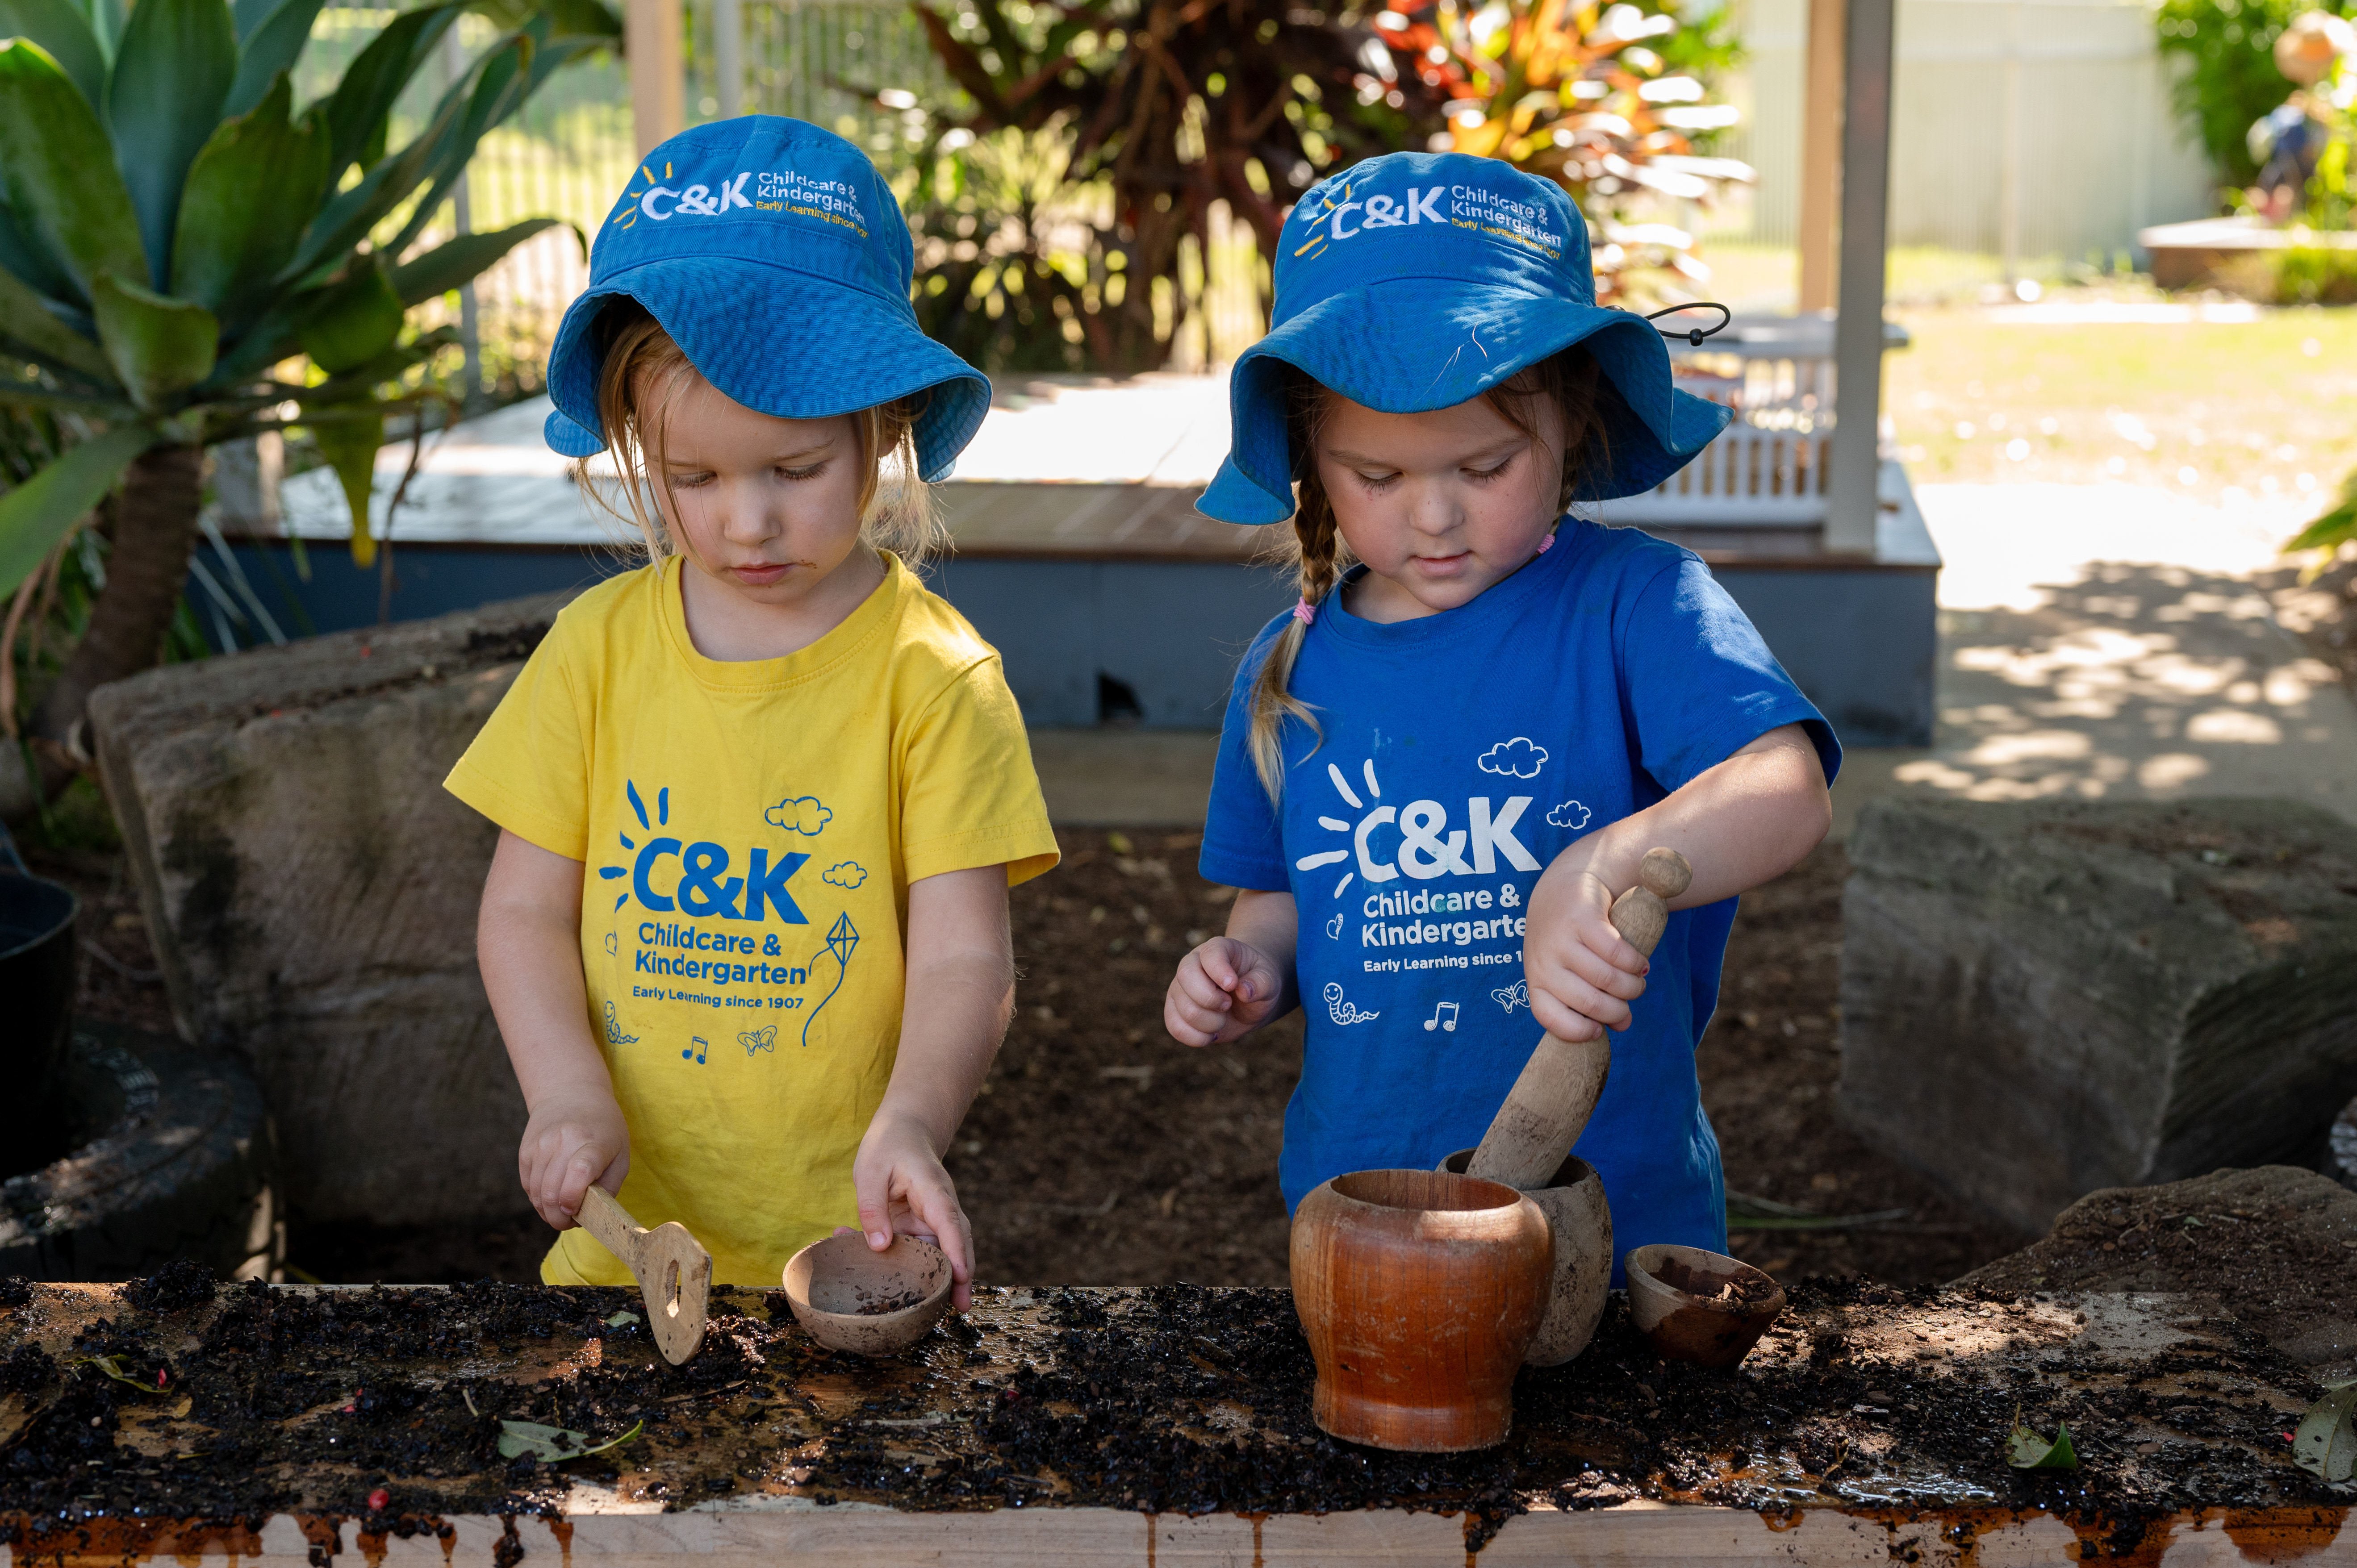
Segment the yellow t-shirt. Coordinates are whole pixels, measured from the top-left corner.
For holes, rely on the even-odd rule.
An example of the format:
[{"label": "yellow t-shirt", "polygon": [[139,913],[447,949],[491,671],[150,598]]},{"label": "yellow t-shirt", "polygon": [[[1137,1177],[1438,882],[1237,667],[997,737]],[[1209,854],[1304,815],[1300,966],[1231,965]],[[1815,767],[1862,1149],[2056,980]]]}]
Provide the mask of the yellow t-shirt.
[{"label": "yellow t-shirt", "polygon": [[[726,663],[703,657],[686,634],[677,557],[600,584],[565,607],[445,786],[500,826],[544,849],[584,862],[581,942],[592,1033],[601,1043],[631,1138],[630,1165],[619,1198],[642,1225],[682,1221],[714,1255],[716,1282],[771,1285],[794,1251],[856,1219],[851,1164],[891,1074],[902,1015],[908,886],[921,877],[1004,862],[1013,885],[1050,868],[1058,855],[1018,712],[994,651],[957,612],[888,553],[886,581],[837,628],[786,659]],[[626,1269],[584,1230],[565,1230],[542,1266],[548,1283],[628,1284]]]}]

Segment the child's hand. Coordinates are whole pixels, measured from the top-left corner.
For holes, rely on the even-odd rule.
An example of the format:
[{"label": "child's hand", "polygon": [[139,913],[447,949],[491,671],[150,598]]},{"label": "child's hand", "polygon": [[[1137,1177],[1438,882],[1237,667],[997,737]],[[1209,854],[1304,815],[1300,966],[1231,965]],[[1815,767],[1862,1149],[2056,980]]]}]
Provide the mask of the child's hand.
[{"label": "child's hand", "polygon": [[952,1182],[924,1129],[913,1119],[879,1115],[871,1122],[855,1159],[854,1176],[860,1230],[873,1251],[888,1250],[896,1234],[915,1236],[936,1243],[949,1258],[955,1283],[952,1305],[962,1313],[971,1308],[974,1254],[971,1226],[959,1203]]},{"label": "child's hand", "polygon": [[1224,935],[1205,941],[1183,957],[1166,996],[1166,1029],[1179,1043],[1198,1047],[1237,1039],[1271,1017],[1282,995],[1283,981],[1275,961],[1254,946]]},{"label": "child's hand", "polygon": [[573,1227],[587,1187],[594,1183],[618,1194],[630,1165],[629,1133],[622,1113],[611,1094],[582,1093],[572,1097],[545,1099],[533,1109],[519,1151],[521,1185],[543,1219],[559,1230]]},{"label": "child's hand", "polygon": [[1601,1038],[1606,1029],[1625,1030],[1632,1020],[1629,1004],[1642,993],[1651,964],[1609,922],[1612,891],[1576,857],[1576,851],[1558,858],[1536,884],[1530,897],[1524,944],[1525,972],[1533,1016],[1548,1033],[1571,1042]]}]

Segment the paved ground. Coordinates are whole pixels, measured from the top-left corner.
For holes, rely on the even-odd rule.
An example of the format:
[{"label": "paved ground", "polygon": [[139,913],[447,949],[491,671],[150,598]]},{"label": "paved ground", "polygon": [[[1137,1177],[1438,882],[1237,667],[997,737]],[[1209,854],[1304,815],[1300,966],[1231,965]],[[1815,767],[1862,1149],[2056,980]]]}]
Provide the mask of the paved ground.
[{"label": "paved ground", "polygon": [[2218,506],[2149,486],[1922,486],[1920,503],[1943,556],[1937,745],[1926,752],[1854,752],[1837,791],[1837,832],[1846,832],[1862,798],[1887,789],[1921,789],[1986,800],[2066,795],[2093,799],[2158,799],[2207,795],[2292,795],[2357,818],[2357,710],[2345,688],[2279,624],[2276,605],[2285,575],[2277,551],[2309,508],[2296,503]]},{"label": "paved ground", "polygon": [[[1854,751],[1836,793],[1836,833],[1846,832],[1862,800],[1878,792],[1909,789],[1992,800],[2056,795],[2120,799],[2235,794],[2295,795],[2357,818],[2357,707],[2328,667],[2309,656],[2278,620],[2286,585],[2278,549],[2314,503],[2290,499],[2219,505],[2155,486],[1924,485],[1918,497],[1943,558],[1938,743],[1927,751]],[[1059,820],[1103,825],[1199,821],[1209,784],[1213,737],[1165,731],[1039,731],[1034,752]]]}]

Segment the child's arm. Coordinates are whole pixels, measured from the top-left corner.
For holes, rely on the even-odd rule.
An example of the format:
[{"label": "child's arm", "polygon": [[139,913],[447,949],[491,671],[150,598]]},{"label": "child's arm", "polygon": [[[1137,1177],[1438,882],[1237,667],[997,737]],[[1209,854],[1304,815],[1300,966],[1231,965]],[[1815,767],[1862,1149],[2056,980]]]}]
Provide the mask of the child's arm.
[{"label": "child's arm", "polygon": [[1237,894],[1225,934],[1204,942],[1183,957],[1166,996],[1166,1029],[1179,1042],[1195,1047],[1232,1040],[1288,1012],[1297,1004],[1294,962],[1297,943],[1297,910],[1291,893],[1245,889]]},{"label": "child's arm", "polygon": [[600,1048],[590,1033],[579,943],[584,863],[544,850],[503,829],[488,877],[479,919],[479,961],[490,1003],[528,1107],[529,1119],[519,1151],[521,1185],[542,1217],[559,1230],[570,1228],[589,1184],[618,1192],[629,1167],[629,1135]]},{"label": "child's arm", "polygon": [[1649,964],[1614,929],[1608,919],[1611,899],[1636,883],[1638,862],[1648,849],[1662,845],[1683,853],[1695,869],[1692,886],[1671,907],[1680,908],[1712,903],[1756,886],[1794,865],[1824,838],[1831,824],[1830,797],[1819,757],[1802,725],[1786,725],[1769,731],[1654,805],[1590,833],[1569,846],[1542,875],[1530,897],[1524,949],[1532,1015],[1551,1035],[1577,1042],[1630,1026],[1630,1003],[1641,994]]},{"label": "child's arm", "polygon": [[860,1227],[874,1249],[888,1248],[895,1231],[933,1239],[947,1252],[956,1283],[954,1306],[969,1308],[974,1262],[973,1233],[941,1158],[978,1090],[1010,1023],[1015,991],[1005,865],[996,865],[927,876],[909,884],[903,1025],[892,1077],[855,1158],[854,1176]]}]

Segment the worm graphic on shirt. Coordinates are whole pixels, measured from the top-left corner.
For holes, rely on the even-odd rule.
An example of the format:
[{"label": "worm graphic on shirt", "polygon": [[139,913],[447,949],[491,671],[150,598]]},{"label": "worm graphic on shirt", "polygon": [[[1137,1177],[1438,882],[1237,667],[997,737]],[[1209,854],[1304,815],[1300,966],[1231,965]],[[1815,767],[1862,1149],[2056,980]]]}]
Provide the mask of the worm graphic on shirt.
[{"label": "worm graphic on shirt", "polygon": [[1373,1020],[1380,1016],[1379,1013],[1360,1010],[1355,1004],[1344,1000],[1343,987],[1338,983],[1328,983],[1323,993],[1331,1020],[1338,1026],[1347,1026]]}]

